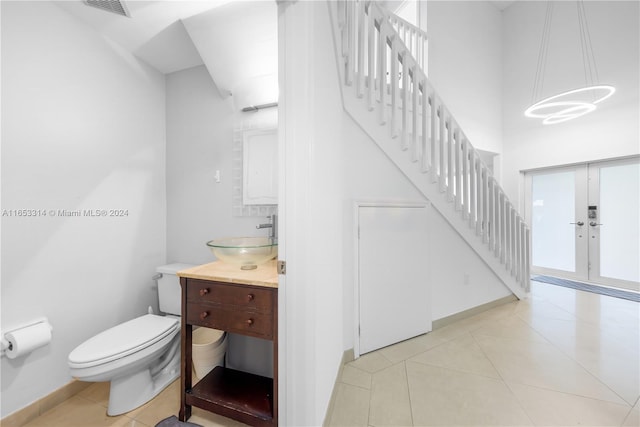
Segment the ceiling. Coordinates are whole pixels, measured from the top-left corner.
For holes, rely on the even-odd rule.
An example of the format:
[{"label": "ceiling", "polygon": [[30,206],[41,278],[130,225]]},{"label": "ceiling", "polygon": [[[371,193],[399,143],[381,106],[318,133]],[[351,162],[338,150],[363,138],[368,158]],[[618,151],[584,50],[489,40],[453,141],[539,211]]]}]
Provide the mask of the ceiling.
[{"label": "ceiling", "polygon": [[[88,25],[105,38],[118,45],[161,72],[166,74],[204,64],[222,96],[241,95],[242,100],[233,100],[248,105],[272,102],[277,98],[277,6],[275,1],[191,0],[174,1],[170,0],[122,0],[129,12],[130,18],[85,5],[81,0],[66,1],[52,1],[58,6]],[[245,100],[248,94],[253,94],[250,100]]]},{"label": "ceiling", "polygon": [[[250,95],[252,99],[240,103],[252,105],[277,101],[278,45],[277,6],[275,1],[246,2],[238,1],[192,16],[182,21],[185,28],[223,97],[232,94],[236,97],[245,98]],[[268,87],[273,90],[262,93]]]},{"label": "ceiling", "polygon": [[[180,68],[183,61],[192,62],[197,61],[194,48],[190,43],[187,35],[181,25],[181,20],[228,3],[230,0],[216,1],[133,1],[122,0],[130,12],[130,18],[87,6],[80,0],[70,1],[52,1],[55,5],[65,10],[88,25],[104,37],[118,44],[127,51],[149,60],[150,64],[165,73],[175,71]],[[152,51],[158,49],[157,45],[159,41],[169,42],[164,45],[165,57],[177,55],[173,62],[168,58],[156,58]]]}]

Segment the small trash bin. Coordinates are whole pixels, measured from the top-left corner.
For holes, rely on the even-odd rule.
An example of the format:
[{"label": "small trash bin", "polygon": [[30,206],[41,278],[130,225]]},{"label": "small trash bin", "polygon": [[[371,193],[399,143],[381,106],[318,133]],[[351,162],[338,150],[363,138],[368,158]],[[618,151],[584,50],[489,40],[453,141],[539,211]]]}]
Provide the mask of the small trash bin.
[{"label": "small trash bin", "polygon": [[[192,354],[193,370],[197,379],[202,379],[212,370],[217,366],[223,366],[227,343],[226,333],[219,330],[202,327],[199,327],[192,332]],[[193,383],[197,382],[195,378]]]}]

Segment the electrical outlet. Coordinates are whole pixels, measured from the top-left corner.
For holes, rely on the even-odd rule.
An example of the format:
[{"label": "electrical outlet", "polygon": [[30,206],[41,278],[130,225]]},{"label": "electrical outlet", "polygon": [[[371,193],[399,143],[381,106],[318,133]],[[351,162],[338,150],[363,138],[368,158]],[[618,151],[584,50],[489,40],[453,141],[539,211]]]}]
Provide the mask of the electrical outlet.
[{"label": "electrical outlet", "polygon": [[469,285],[470,283],[470,275],[468,273],[464,273],[463,280],[463,284],[465,285]]}]

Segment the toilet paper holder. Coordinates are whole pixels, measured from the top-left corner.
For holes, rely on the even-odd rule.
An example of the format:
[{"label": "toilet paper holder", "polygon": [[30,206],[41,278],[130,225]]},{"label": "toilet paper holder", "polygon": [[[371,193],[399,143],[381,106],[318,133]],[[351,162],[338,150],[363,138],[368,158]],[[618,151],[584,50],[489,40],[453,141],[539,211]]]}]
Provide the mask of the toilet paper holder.
[{"label": "toilet paper holder", "polygon": [[30,321],[11,328],[2,332],[0,336],[0,356],[5,356],[6,350],[9,349],[10,345],[9,341],[6,339],[5,335],[9,333],[17,331],[41,323],[46,323],[51,331],[54,330],[46,317],[41,317]]}]

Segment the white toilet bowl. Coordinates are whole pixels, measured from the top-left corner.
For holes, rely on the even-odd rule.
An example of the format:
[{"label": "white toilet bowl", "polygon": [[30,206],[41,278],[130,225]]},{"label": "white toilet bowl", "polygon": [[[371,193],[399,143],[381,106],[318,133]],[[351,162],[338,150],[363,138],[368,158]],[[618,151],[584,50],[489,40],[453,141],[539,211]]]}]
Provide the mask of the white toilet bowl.
[{"label": "white toilet bowl", "polygon": [[178,377],[180,372],[180,321],[178,317],[147,314],[109,329],[87,340],[72,351],[68,359],[71,375],[79,380],[93,382],[110,381],[110,394],[107,414],[113,416],[128,412],[152,399]]}]

